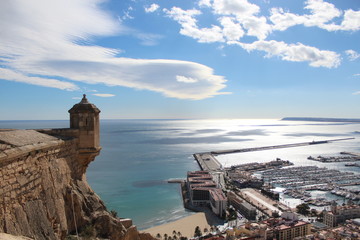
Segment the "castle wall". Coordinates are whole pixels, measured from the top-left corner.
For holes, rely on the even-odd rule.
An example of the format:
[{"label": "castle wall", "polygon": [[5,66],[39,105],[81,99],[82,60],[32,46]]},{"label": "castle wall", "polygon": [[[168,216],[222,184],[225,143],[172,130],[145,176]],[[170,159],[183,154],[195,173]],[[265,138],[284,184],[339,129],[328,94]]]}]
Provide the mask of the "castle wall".
[{"label": "castle wall", "polygon": [[[65,208],[64,196],[66,195],[65,189],[71,185],[72,175],[76,175],[76,157],[77,153],[76,146],[76,140],[64,141],[61,140],[48,143],[29,145],[22,147],[18,147],[3,151],[0,156],[0,217],[0,228],[5,232],[16,235],[22,235],[39,239],[51,239],[60,238],[67,234],[68,224]],[[44,234],[39,234],[38,230],[44,231]]]},{"label": "castle wall", "polygon": [[0,233],[6,233],[16,235],[21,235],[38,240],[53,239],[64,239],[67,235],[79,232],[90,232],[91,235],[112,240],[140,240],[153,239],[149,234],[140,234],[130,219],[120,219],[110,214],[100,199],[88,185],[85,175],[89,163],[94,160],[101,150],[99,139],[99,116],[100,110],[93,104],[89,103],[84,94],[80,103],[76,104],[69,110],[71,128],[63,129],[19,130],[12,130],[0,129]]},{"label": "castle wall", "polygon": [[118,219],[111,216],[107,211],[103,203],[88,185],[83,177],[88,163],[98,154],[91,153],[87,156],[78,149],[78,139],[73,139],[52,141],[10,148],[0,152],[0,232],[16,235],[21,235],[35,239],[63,239],[70,233],[75,233],[76,227],[78,231],[90,225],[100,235],[112,239],[120,240],[133,239],[141,239],[138,232],[130,219]]}]

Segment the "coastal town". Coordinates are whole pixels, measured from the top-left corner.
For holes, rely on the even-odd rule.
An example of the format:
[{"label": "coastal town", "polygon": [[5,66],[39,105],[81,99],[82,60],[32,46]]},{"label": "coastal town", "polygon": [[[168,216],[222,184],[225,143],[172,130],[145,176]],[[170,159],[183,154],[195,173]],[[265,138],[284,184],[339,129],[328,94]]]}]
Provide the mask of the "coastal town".
[{"label": "coastal town", "polygon": [[[204,212],[211,229],[204,228],[203,234],[197,225],[194,231],[194,235],[179,239],[250,239],[259,240],[276,239],[280,240],[321,239],[360,239],[360,175],[352,172],[345,172],[324,167],[310,166],[294,166],[291,161],[279,159],[263,163],[250,163],[227,167],[223,167],[216,157],[217,155],[238,152],[243,152],[238,150],[200,153],[193,154],[200,168],[200,171],[188,171],[186,180],[171,180],[175,182],[180,182],[184,203],[184,207],[196,212]],[[340,156],[307,158],[314,161],[359,163],[360,159],[360,154],[342,152]],[[297,146],[296,144],[290,146],[286,145],[266,147],[263,149],[268,149]],[[331,197],[319,197],[312,195],[316,191]],[[299,204],[294,207],[288,201],[296,199]],[[172,235],[168,234],[166,239],[178,239]],[[326,143],[322,141],[308,144],[319,144]],[[164,239],[159,233],[157,239]],[[257,147],[254,151],[263,150]],[[253,149],[246,149],[243,151],[250,151]]]}]

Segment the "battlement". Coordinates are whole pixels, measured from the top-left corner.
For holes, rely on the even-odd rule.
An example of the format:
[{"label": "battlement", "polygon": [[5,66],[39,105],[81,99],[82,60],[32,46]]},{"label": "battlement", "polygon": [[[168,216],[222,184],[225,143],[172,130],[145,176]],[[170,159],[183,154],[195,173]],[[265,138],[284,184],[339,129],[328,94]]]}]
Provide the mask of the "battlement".
[{"label": "battlement", "polygon": [[6,233],[26,236],[36,240],[57,239],[65,239],[67,235],[90,225],[96,230],[96,235],[116,240],[140,239],[140,235],[130,219],[119,219],[114,217],[107,211],[103,203],[88,185],[85,176],[86,170],[89,164],[100,152],[101,148],[99,144],[99,111],[94,104],[89,103],[84,95],[82,101],[69,110],[70,116],[70,128],[30,130],[0,129],[0,233]]}]

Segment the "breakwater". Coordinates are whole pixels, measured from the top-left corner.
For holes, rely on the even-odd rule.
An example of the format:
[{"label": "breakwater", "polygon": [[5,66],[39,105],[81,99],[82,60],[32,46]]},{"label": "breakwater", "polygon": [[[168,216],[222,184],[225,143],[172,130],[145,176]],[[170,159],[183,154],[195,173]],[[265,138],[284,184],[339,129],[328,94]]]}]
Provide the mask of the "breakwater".
[{"label": "breakwater", "polygon": [[250,152],[267,150],[271,150],[283,148],[298,147],[311,145],[318,144],[324,144],[333,142],[338,141],[351,140],[355,138],[344,138],[340,139],[336,139],[317,141],[305,142],[299,143],[287,144],[268,146],[251,148],[235,149],[226,150],[214,151],[211,152],[212,155],[217,155],[228,154],[237,153]]},{"label": "breakwater", "polygon": [[210,151],[212,152],[197,153],[193,154],[193,155],[195,159],[198,163],[201,170],[210,171],[214,171],[219,170],[223,168],[222,164],[216,159],[216,156],[219,155],[239,153],[259,151],[270,150],[285,148],[297,147],[306,146],[317,144],[324,144],[333,142],[338,141],[351,140],[355,138],[343,138],[341,139],[336,139],[317,141],[306,142],[289,144],[276,145],[259,147],[252,148],[232,149],[226,150]]}]

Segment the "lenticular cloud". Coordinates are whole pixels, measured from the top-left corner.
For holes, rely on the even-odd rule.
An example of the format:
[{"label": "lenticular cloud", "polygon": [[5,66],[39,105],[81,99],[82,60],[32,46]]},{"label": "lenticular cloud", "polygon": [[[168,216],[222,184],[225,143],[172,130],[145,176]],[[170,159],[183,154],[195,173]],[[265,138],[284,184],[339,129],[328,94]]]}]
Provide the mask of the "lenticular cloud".
[{"label": "lenticular cloud", "polygon": [[[183,99],[191,99],[195,100],[207,98],[224,93],[218,92],[225,87],[225,79],[221,76],[214,75],[213,70],[206,66],[194,62],[170,60],[154,60],[121,58],[117,57],[121,50],[85,44],[93,36],[107,36],[119,34],[127,30],[117,20],[113,19],[98,7],[102,0],[55,0],[51,1],[41,0],[28,1],[24,0],[5,0],[0,2],[0,27],[1,31],[0,54],[0,65],[1,79],[73,91],[79,89],[75,82],[83,82],[91,84],[104,84],[108,86],[121,86],[158,92],[166,96]],[[179,76],[183,76],[183,81],[179,80]]]}]

